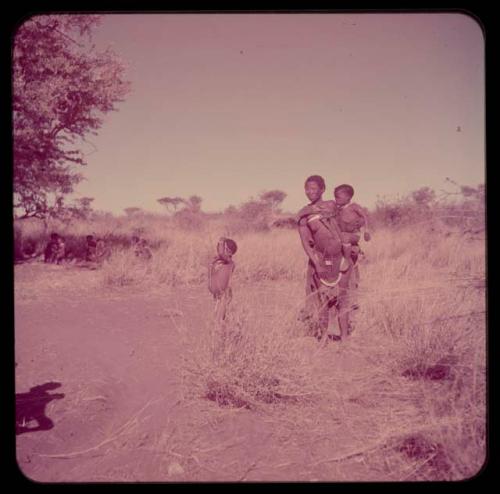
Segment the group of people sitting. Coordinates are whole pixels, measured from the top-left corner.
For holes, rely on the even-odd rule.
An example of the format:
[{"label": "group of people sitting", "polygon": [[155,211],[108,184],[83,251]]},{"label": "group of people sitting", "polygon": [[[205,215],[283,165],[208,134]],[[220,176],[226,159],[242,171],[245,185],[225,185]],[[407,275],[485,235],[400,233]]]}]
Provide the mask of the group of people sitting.
[{"label": "group of people sitting", "polygon": [[[99,263],[110,256],[111,251],[105,239],[101,238],[97,238],[93,235],[86,235],[85,257],[85,261],[91,263]],[[67,256],[66,242],[64,237],[55,232],[50,234],[50,239],[45,248],[44,255],[44,259],[45,263],[60,264]],[[131,238],[131,245],[133,252],[137,258],[144,260],[150,260],[153,256],[147,240],[136,235]]]},{"label": "group of people sitting", "polygon": [[[94,235],[86,235],[85,261],[91,263],[98,263],[109,257],[110,253],[109,247],[104,239],[94,237]],[[64,237],[54,232],[51,235],[44,252],[44,262],[49,263],[60,264],[66,258],[66,243]],[[152,253],[146,240],[135,235],[132,238],[132,248],[136,257],[147,260],[152,259]]]},{"label": "group of people sitting", "polygon": [[[314,175],[307,178],[305,182],[305,193],[310,202],[299,211],[296,219],[301,242],[308,259],[306,279],[306,304],[301,319],[311,324],[313,335],[320,341],[345,339],[353,330],[349,314],[357,306],[352,303],[351,293],[357,288],[359,280],[359,269],[357,264],[361,251],[359,243],[361,239],[361,229],[364,229],[363,239],[368,242],[371,238],[368,228],[368,219],[365,210],[356,203],[351,202],[354,192],[353,186],[345,183],[334,188],[332,200],[323,200],[322,196],[327,188],[322,176]],[[230,282],[235,266],[232,257],[237,249],[236,241],[221,236],[217,246],[217,254],[208,267],[208,287],[216,302],[215,309],[216,320],[220,322],[225,319],[227,306],[232,298]],[[336,334],[338,328],[340,335]]]},{"label": "group of people sitting", "polygon": [[[50,234],[50,239],[45,248],[44,255],[44,259],[45,263],[61,264],[66,257],[66,242],[64,237],[55,232]],[[86,239],[85,260],[89,262],[97,262],[105,258],[109,252],[106,243],[103,239],[95,239],[93,235],[87,235]]]}]

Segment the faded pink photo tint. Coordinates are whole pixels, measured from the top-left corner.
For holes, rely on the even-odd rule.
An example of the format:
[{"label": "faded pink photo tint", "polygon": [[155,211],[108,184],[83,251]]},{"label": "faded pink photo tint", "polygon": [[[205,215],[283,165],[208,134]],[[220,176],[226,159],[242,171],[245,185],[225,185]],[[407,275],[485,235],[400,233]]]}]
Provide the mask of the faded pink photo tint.
[{"label": "faded pink photo tint", "polygon": [[163,482],[389,482],[454,481],[475,478],[486,463],[486,440],[485,72],[484,37],[480,21],[464,13],[304,13],[50,14],[31,17],[19,25],[12,40],[14,234],[16,458],[21,474],[37,482]]}]

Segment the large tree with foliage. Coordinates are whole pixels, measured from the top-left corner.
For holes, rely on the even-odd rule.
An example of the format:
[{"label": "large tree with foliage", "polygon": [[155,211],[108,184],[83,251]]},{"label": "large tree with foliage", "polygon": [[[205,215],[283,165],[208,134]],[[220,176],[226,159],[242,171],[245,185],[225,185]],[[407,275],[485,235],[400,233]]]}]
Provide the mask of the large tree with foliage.
[{"label": "large tree with foliage", "polygon": [[42,15],[29,18],[18,29],[14,38],[13,55],[13,117],[14,151],[14,206],[23,210],[25,216],[45,217],[51,210],[50,199],[62,203],[64,195],[72,192],[74,187],[83,177],[76,169],[87,162],[81,148],[84,137],[95,134],[102,124],[102,115],[116,109],[115,104],[123,100],[129,89],[129,83],[124,80],[124,66],[110,49],[98,52],[91,43],[93,31],[98,24],[101,16],[91,15]]}]

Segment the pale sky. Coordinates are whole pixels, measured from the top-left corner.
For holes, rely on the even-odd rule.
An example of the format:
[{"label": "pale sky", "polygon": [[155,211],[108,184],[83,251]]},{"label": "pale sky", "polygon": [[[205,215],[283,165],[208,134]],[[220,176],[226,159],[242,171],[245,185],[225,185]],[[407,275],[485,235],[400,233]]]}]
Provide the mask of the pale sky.
[{"label": "pale sky", "polygon": [[442,190],[446,176],[464,185],[476,185],[485,181],[484,90],[484,40],[480,26],[473,18],[457,13],[381,14],[133,14],[105,15],[93,38],[99,48],[110,45],[129,66],[127,74],[133,90],[115,112],[106,115],[98,136],[88,138],[98,150],[88,146],[88,166],[81,169],[87,180],[78,185],[76,197],[94,196],[93,208],[121,214],[126,207],[138,207],[151,211],[164,211],[157,201],[159,197],[201,195],[205,211],[221,210],[231,204],[236,205],[265,190],[280,189],[288,194],[282,209],[294,212],[307,202],[302,185],[307,176],[320,173],[327,181],[326,199],[331,197],[333,186],[348,182],[355,187],[355,202],[372,208],[378,196],[400,196],[425,185]]}]

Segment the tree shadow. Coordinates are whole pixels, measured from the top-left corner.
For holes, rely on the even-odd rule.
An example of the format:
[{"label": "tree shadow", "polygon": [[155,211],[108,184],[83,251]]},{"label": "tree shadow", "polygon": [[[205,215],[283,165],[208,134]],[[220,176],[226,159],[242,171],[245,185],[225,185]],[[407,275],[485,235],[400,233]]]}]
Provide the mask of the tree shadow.
[{"label": "tree shadow", "polygon": [[[58,382],[48,382],[44,384],[32,387],[28,393],[16,393],[16,435],[28,432],[32,432],[44,430],[48,430],[54,427],[53,421],[45,415],[45,409],[47,404],[54,399],[63,399],[66,394],[62,393],[49,394],[47,391],[56,389],[62,385]],[[37,425],[33,427],[33,421],[36,421]]]}]

